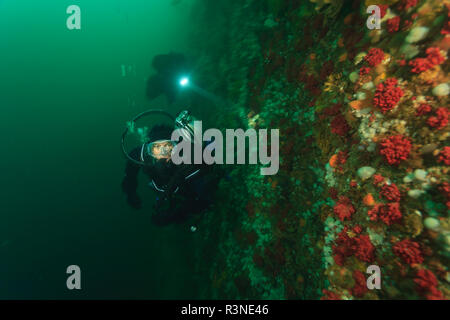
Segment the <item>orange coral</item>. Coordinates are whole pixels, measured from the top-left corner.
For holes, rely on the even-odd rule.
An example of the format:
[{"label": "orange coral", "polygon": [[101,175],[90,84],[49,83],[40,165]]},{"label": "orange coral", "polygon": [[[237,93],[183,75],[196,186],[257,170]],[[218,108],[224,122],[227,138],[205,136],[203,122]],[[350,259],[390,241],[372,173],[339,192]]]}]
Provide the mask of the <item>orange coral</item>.
[{"label": "orange coral", "polygon": [[337,167],[338,163],[338,156],[339,155],[335,154],[330,158],[329,163],[330,167],[334,168]]},{"label": "orange coral", "polygon": [[375,204],[375,200],[372,194],[370,193],[368,193],[363,199],[363,203],[367,206],[374,206]]}]

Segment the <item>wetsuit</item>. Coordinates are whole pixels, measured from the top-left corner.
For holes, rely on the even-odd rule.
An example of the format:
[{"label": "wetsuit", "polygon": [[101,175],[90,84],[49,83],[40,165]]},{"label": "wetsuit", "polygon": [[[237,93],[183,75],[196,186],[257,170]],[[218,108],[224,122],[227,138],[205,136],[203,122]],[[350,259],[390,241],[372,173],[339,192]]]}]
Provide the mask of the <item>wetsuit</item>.
[{"label": "wetsuit", "polygon": [[[216,179],[212,173],[210,166],[202,165],[186,165],[188,164],[174,165],[171,161],[167,162],[164,160],[153,166],[143,166],[143,172],[149,177],[149,186],[153,188],[157,193],[156,204],[152,214],[152,221],[158,225],[165,225],[171,223],[176,223],[185,221],[188,217],[196,213],[200,213],[209,206],[212,200]],[[127,201],[133,208],[137,209],[141,208],[141,200],[137,193],[138,181],[138,173],[142,167],[128,160],[126,167],[124,178],[122,182],[122,189],[127,196]],[[130,152],[130,156],[134,158],[139,158],[140,147]]]}]

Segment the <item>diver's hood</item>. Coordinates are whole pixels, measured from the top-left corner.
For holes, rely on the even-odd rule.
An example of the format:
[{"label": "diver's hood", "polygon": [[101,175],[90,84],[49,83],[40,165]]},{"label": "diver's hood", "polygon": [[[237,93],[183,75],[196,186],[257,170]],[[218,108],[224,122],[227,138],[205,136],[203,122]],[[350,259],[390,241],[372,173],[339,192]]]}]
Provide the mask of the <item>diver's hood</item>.
[{"label": "diver's hood", "polygon": [[[123,154],[131,161],[139,165],[146,165],[153,166],[157,161],[170,162],[171,153],[176,144],[174,141],[164,139],[160,139],[143,144],[140,149],[139,159],[135,159],[126,151],[125,144],[125,139],[128,133],[129,129],[127,126],[124,132],[123,132],[121,141]],[[146,116],[155,115],[163,115],[168,117],[174,124],[174,129],[180,129],[183,137],[183,138],[194,142],[194,134],[193,127],[195,119],[187,110],[180,112],[176,118],[173,118],[170,114],[163,110],[152,110],[154,109],[142,112],[132,119],[130,123],[134,124],[138,120]]]}]

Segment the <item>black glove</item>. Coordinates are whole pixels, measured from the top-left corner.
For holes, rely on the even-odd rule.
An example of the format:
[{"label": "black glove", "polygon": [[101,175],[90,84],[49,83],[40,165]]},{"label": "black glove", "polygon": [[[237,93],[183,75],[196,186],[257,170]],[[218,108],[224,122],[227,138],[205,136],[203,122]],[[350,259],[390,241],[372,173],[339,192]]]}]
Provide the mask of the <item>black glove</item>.
[{"label": "black glove", "polygon": [[133,208],[137,210],[141,208],[142,206],[142,202],[140,198],[136,193],[132,193],[127,195],[127,203]]},{"label": "black glove", "polygon": [[121,184],[122,189],[125,193],[130,194],[131,192],[135,192],[135,191],[137,188],[137,178],[135,177],[131,177],[125,176]]}]

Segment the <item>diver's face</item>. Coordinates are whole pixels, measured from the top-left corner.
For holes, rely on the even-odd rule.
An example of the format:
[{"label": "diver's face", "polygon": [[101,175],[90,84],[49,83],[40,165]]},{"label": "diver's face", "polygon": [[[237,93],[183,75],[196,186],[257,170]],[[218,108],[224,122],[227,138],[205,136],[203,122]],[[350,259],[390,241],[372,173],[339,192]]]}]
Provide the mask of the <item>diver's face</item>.
[{"label": "diver's face", "polygon": [[167,162],[170,160],[172,152],[174,145],[172,141],[168,140],[160,140],[152,143],[151,142],[150,148],[150,152],[151,156],[157,160],[164,160]]}]

